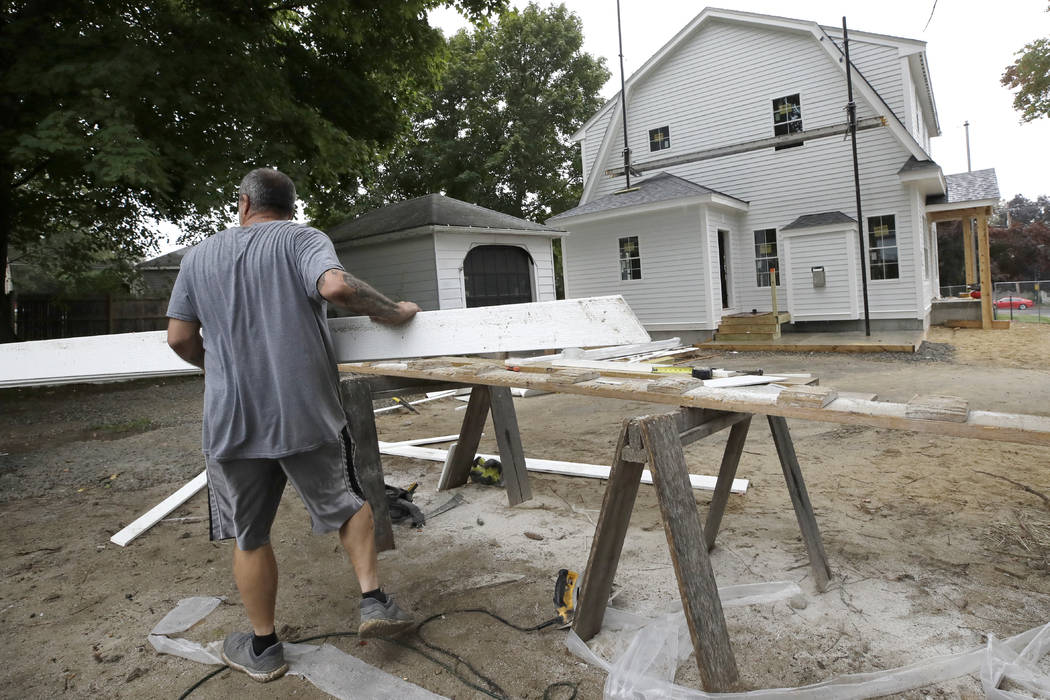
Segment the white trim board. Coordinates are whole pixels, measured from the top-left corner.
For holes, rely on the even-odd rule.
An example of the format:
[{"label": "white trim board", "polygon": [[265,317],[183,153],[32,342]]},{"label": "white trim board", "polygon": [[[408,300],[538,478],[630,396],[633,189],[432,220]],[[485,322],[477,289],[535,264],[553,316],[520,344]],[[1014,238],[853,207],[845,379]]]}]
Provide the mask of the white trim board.
[{"label": "white trim board", "polygon": [[[603,479],[608,479],[610,471],[609,466],[530,458],[525,458],[526,467],[528,471]],[[448,454],[448,450],[409,446],[397,446],[390,443],[379,442],[380,452],[387,455],[429,460],[444,463]],[[689,478],[693,489],[704,490],[714,490],[717,478],[712,476],[690,474]],[[746,479],[734,479],[731,489],[733,493],[745,494],[750,482]],[[643,470],[641,481],[646,484],[653,484],[650,470]],[[498,459],[498,455],[478,453],[478,457]]]},{"label": "white trim board", "polygon": [[199,369],[183,361],[168,347],[166,331],[143,332],[21,342],[0,345],[0,388],[91,381],[99,381],[200,373]]},{"label": "white trim board", "polygon": [[188,500],[205,486],[207,482],[206,471],[202,471],[196,477],[124,528],[111,537],[110,541],[122,547],[147,530]]},{"label": "white trim board", "polygon": [[[385,326],[362,316],[329,320],[329,326],[339,363],[369,360],[550,349],[586,345],[610,345],[648,342],[650,337],[621,296],[591,298],[418,313],[413,320],[401,327]],[[4,344],[0,346],[0,388],[127,379],[201,372],[181,359],[167,345],[166,330]]]},{"label": "white trim board", "polygon": [[648,334],[622,297],[613,296],[438,311],[422,312],[404,326],[392,327],[373,322],[364,316],[329,320],[338,362],[347,362],[400,358],[425,357],[549,349],[588,345],[609,345],[650,342]]}]

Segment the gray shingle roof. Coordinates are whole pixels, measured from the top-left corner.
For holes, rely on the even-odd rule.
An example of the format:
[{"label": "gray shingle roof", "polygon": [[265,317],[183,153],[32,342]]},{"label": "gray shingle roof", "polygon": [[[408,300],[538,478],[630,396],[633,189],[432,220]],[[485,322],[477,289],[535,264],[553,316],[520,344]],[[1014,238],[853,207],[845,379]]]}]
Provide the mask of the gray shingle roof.
[{"label": "gray shingle roof", "polygon": [[915,156],[910,156],[909,158],[896,174],[900,175],[905,173],[924,170],[928,169],[933,170],[939,170],[940,166],[932,160],[919,161]]},{"label": "gray shingle roof", "polygon": [[996,175],[994,169],[986,169],[945,176],[946,186],[946,195],[929,195],[926,200],[926,205],[947,204],[953,204],[984,200],[998,200],[1000,196]]},{"label": "gray shingle roof", "polygon": [[828,212],[809,214],[798,217],[797,219],[781,229],[786,231],[794,229],[811,228],[821,226],[837,224],[856,224],[855,219],[839,211]]},{"label": "gray shingle roof", "polygon": [[150,259],[138,264],[138,269],[150,269],[179,268],[184,257],[191,250],[192,246],[188,246],[170,252],[166,254]]},{"label": "gray shingle roof", "polygon": [[658,202],[709,194],[717,194],[745,203],[746,202],[666,172],[662,172],[632,184],[631,190],[620,194],[610,194],[564,212],[550,218],[547,222],[553,222],[565,218]]},{"label": "gray shingle roof", "polygon": [[488,229],[503,229],[560,233],[559,230],[439,194],[431,194],[380,208],[334,226],[327,232],[334,242],[341,242],[428,226],[449,226]]}]

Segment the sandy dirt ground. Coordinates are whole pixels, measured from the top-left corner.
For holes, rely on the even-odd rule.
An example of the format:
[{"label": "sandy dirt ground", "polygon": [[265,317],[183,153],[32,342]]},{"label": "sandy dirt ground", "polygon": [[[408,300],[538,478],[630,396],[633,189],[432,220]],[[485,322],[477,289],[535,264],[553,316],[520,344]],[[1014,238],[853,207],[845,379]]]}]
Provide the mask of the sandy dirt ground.
[{"label": "sandy dirt ground", "polygon": [[[748,493],[731,497],[712,562],[719,585],[788,580],[802,586],[801,600],[726,610],[729,632],[741,674],[740,689],[803,685],[851,672],[881,670],[982,645],[988,633],[1003,638],[1050,621],[1050,448],[802,421],[789,421],[834,578],[827,593],[816,592],[768,429],[754,421],[738,476],[751,480]],[[210,669],[154,651],[145,639],[150,629],[181,597],[223,595],[227,603],[183,636],[206,643],[246,624],[229,571],[230,544],[207,542],[207,497],[201,492],[125,549],[109,544],[109,536],[200,472],[201,378],[0,391],[0,615],[4,697],[176,698]],[[551,618],[553,578],[560,567],[584,568],[605,486],[601,481],[533,474],[533,500],[511,509],[501,489],[470,484],[459,491],[466,502],[417,529],[395,525],[398,549],[380,557],[386,587],[421,617],[462,608],[486,608],[524,626]],[[1050,416],[1050,326],[1016,325],[1009,331],[933,330],[919,355],[723,354],[702,359],[703,364],[815,372],[824,385],[900,401],[928,392],[965,396],[975,408]],[[274,526],[274,546],[282,569],[277,625],[284,640],[356,629],[359,590],[334,536],[312,536],[304,508],[289,490]],[[496,682],[509,698],[539,698],[554,681],[575,682],[582,698],[600,698],[605,675],[566,652],[563,631],[516,632],[479,614],[459,613],[434,621],[424,631],[428,641],[454,651]],[[608,464],[622,418],[667,409],[635,402],[548,395],[515,400],[526,454],[533,457]],[[653,487],[641,487],[616,580],[615,606],[643,614],[663,609],[678,596]],[[333,638],[331,643],[381,669],[450,698],[485,697],[411,650],[380,641]],[[398,440],[454,433],[462,419],[461,402],[447,399],[419,405],[419,416],[398,412],[378,416],[380,440]],[[224,671],[190,697],[326,698],[325,694],[297,677],[259,687],[241,674]],[[420,483],[415,501],[426,511],[450,498],[436,490],[440,464],[389,456],[384,462],[389,484]],[[722,433],[685,449],[692,472],[715,474],[725,438]],[[978,679],[967,677],[903,694],[907,698],[980,697]],[[679,670],[677,682],[699,688],[697,667],[692,659]],[[705,513],[711,493],[696,491],[697,506]],[[481,450],[496,451],[490,429]]]}]

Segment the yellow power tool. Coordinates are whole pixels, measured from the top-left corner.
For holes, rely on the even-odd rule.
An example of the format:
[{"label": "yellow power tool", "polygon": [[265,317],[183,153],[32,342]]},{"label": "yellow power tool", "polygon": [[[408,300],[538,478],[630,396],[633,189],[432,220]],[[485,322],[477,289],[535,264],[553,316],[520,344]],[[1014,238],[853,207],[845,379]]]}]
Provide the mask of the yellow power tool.
[{"label": "yellow power tool", "polygon": [[558,618],[562,621],[563,626],[568,626],[573,622],[575,610],[579,601],[580,583],[580,577],[577,572],[562,568],[558,573],[554,595],[554,602]]}]

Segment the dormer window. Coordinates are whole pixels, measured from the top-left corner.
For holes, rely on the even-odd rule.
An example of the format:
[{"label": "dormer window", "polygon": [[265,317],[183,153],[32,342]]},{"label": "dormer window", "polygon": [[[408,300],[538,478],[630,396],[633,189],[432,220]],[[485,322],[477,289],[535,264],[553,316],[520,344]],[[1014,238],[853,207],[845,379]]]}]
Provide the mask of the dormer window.
[{"label": "dormer window", "polygon": [[[772,100],[773,112],[774,136],[785,136],[803,131],[800,100],[800,94],[796,94]],[[789,144],[775,146],[775,151],[800,146],[802,142]]]},{"label": "dormer window", "polygon": [[654,152],[670,148],[669,126],[663,126],[656,129],[649,130],[649,135],[650,151]]}]

